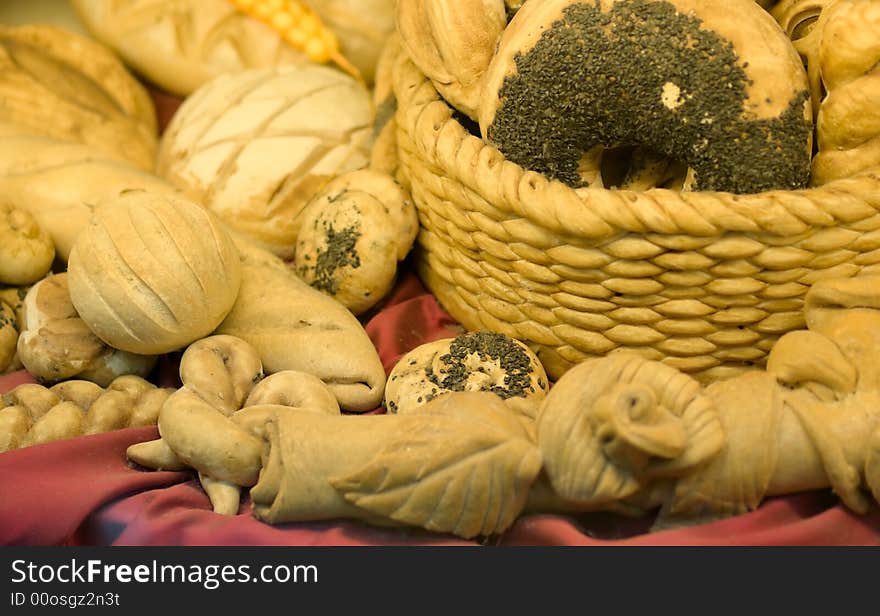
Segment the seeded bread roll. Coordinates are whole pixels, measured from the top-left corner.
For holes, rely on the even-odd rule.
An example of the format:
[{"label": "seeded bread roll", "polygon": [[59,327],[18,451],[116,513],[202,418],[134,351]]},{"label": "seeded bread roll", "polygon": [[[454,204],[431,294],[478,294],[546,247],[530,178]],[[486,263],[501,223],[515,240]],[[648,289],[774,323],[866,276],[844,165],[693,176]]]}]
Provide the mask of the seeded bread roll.
[{"label": "seeded bread roll", "polygon": [[418,230],[418,220],[414,205],[400,186],[388,175],[368,168],[337,176],[309,204],[303,212],[303,222],[298,238],[294,263],[298,274],[309,284],[335,298],[355,314],[361,314],[376,305],[390,290],[396,278],[398,261],[403,260],[410,251]]},{"label": "seeded bread roll", "polygon": [[444,394],[459,391],[487,391],[497,395],[523,416],[533,418],[542,399],[549,389],[549,383],[544,369],[537,357],[526,345],[503,334],[490,332],[470,332],[454,338],[443,339],[423,344],[401,357],[389,375],[384,395],[385,407],[389,413],[410,413],[422,405]]},{"label": "seeded bread roll", "polygon": [[225,0],[177,0],[170,2],[163,0],[72,0],[72,4],[86,27],[96,38],[116,51],[129,66],[164,90],[182,97],[188,96],[203,84],[223,73],[288,63],[296,64],[305,62],[305,57],[284,42],[279,34],[258,20],[238,12],[232,2]]},{"label": "seeded bread roll", "polygon": [[97,209],[89,226],[83,230],[73,247],[68,264],[68,281],[71,300],[80,316],[90,329],[109,346],[133,353],[151,355],[174,351],[210,334],[228,314],[237,296],[241,277],[238,253],[229,235],[216,218],[200,206],[181,198],[163,196],[145,192],[129,192]]},{"label": "seeded bread roll", "polygon": [[59,139],[87,144],[103,153],[128,162],[142,169],[153,171],[157,141],[157,122],[152,101],[146,90],[126,69],[111,51],[99,43],[60,27],[34,26],[0,27],[0,120],[22,125],[34,132]]},{"label": "seeded bread roll", "polygon": [[259,69],[225,75],[205,85],[182,104],[162,138],[158,161],[158,173],[192,199],[208,207],[231,227],[283,258],[292,258],[302,210],[310,198],[336,175],[366,166],[369,159],[372,115],[370,96],[364,86],[340,71],[321,65]]},{"label": "seeded bread roll", "polygon": [[753,0],[528,0],[510,21],[487,73],[479,118],[482,135],[512,161],[577,187],[582,179],[577,170],[583,154],[598,146],[642,145],[691,167],[689,188],[744,193],[804,187],[809,179],[812,125],[806,72],[790,40],[772,17]]}]

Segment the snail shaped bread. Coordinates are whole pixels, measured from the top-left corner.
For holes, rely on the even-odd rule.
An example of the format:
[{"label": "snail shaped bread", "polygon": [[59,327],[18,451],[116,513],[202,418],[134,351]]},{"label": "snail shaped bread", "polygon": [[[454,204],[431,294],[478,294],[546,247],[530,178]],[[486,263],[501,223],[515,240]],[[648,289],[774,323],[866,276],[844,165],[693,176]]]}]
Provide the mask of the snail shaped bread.
[{"label": "snail shaped bread", "polygon": [[40,25],[28,25],[13,27],[0,27],[0,120],[22,125],[34,132],[59,139],[87,144],[103,153],[128,162],[144,170],[153,171],[157,141],[157,122],[153,104],[146,90],[127,70],[112,52],[99,43],[60,27]]},{"label": "snail shaped bread", "polygon": [[53,383],[74,378],[93,382],[105,388],[119,376],[132,374],[146,379],[156,362],[157,357],[130,353],[109,347],[91,331],[77,313],[70,299],[66,272],[48,276],[30,287],[24,300],[24,324],[17,342],[17,350],[20,361],[30,374],[43,383]]},{"label": "snail shaped bread", "polygon": [[68,263],[68,281],[70,297],[79,315],[91,331],[111,347],[137,354],[154,355],[176,350],[211,333],[228,314],[237,296],[240,282],[240,258],[232,239],[217,219],[203,207],[180,197],[165,196],[141,191],[130,191],[98,207],[88,227],[82,230],[71,251]]},{"label": "snail shaped bread", "polygon": [[403,260],[410,251],[418,231],[418,221],[415,207],[406,193],[390,175],[367,169],[339,175],[319,192],[303,211],[294,262],[297,272],[304,281],[335,298],[357,315],[371,308],[389,292],[396,278],[398,262]]},{"label": "snail shaped bread", "polygon": [[105,389],[90,381],[68,380],[48,388],[37,384],[22,384],[0,397],[0,452],[83,435],[102,433],[123,428],[155,425],[161,408],[171,390],[157,387],[138,376],[126,375],[114,379]]},{"label": "snail shaped bread", "polygon": [[805,187],[809,179],[812,129],[809,89],[803,63],[779,24],[753,0],[526,0],[506,29],[486,74],[479,114],[480,133],[512,161],[575,187],[584,184],[578,168],[587,153],[598,147],[639,145],[690,167],[687,188],[744,193]]},{"label": "snail shaped bread", "polygon": [[385,392],[385,407],[389,413],[406,414],[438,397],[451,392],[472,391],[484,391],[494,393],[524,418],[534,418],[539,404],[549,389],[549,381],[541,362],[525,344],[501,333],[480,331],[462,334],[454,338],[442,339],[420,345],[400,358],[388,376]]},{"label": "snail shaped bread", "polygon": [[302,210],[311,197],[336,175],[366,166],[369,160],[372,114],[370,95],[363,85],[339,70],[314,64],[256,69],[221,76],[196,91],[177,111],[162,138],[157,165],[159,175],[219,216],[228,226],[258,242],[261,246],[287,259],[293,255]]}]

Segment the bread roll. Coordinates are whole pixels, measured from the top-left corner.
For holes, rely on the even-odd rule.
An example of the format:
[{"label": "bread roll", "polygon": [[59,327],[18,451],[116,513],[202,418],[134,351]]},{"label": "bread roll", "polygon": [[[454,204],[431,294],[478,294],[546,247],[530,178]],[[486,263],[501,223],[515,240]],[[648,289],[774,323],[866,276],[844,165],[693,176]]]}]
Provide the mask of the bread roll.
[{"label": "bread roll", "polygon": [[211,333],[226,316],[237,296],[240,282],[240,261],[232,240],[217,219],[199,205],[176,197],[166,197],[141,191],[131,191],[97,209],[91,222],[74,244],[68,264],[68,281],[71,299],[79,315],[96,335],[112,347],[133,353],[148,355],[165,353],[182,347]]},{"label": "bread roll", "polygon": [[177,111],[161,141],[157,172],[192,199],[208,207],[232,228],[246,235],[276,254],[286,258],[292,257],[301,213],[307,201],[337,174],[363,167],[368,163],[372,116],[371,98],[363,85],[338,70],[318,65],[256,69],[219,77],[194,93]]},{"label": "bread roll", "polygon": [[56,138],[91,145],[103,153],[128,162],[145,170],[153,170],[157,141],[157,123],[153,103],[144,87],[132,76],[110,50],[93,41],[62,28],[51,26],[0,27],[0,120],[22,125],[37,133]]},{"label": "bread roll", "polygon": [[48,232],[55,246],[56,256],[65,262],[78,235],[88,224],[95,207],[106,200],[113,200],[127,190],[148,190],[153,193],[174,194],[176,190],[160,178],[85,145],[68,142],[37,135],[19,126],[0,123],[0,192],[6,202],[17,208],[30,212],[40,227]]},{"label": "bread roll", "polygon": [[242,257],[242,283],[234,307],[215,333],[232,335],[244,340],[256,349],[267,374],[293,369],[319,377],[335,396],[341,408],[351,411],[369,411],[379,406],[385,386],[385,373],[376,349],[357,318],[340,303],[303,282],[283,261],[245,241],[238,240],[236,244]]},{"label": "bread roll", "polygon": [[258,20],[237,12],[233,4],[227,0],[176,0],[172,3],[161,0],[71,0],[83,23],[96,38],[112,48],[136,71],[163,89],[182,97],[188,96],[202,85],[224,72],[232,72],[284,63],[303,63],[305,57],[283,42],[279,34]]}]

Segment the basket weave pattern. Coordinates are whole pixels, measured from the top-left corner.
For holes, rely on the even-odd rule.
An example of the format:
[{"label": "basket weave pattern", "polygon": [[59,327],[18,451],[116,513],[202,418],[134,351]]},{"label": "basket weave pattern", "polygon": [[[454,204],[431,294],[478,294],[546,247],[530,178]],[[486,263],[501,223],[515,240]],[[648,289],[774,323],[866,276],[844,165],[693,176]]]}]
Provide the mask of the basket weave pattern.
[{"label": "basket weave pattern", "polygon": [[499,151],[471,134],[456,120],[431,83],[404,54],[394,66],[394,89],[398,100],[397,129],[400,180],[411,191],[422,224],[417,261],[421,278],[451,315],[469,329],[490,329],[521,339],[535,349],[553,379],[576,363],[620,349],[634,350],[701,378],[720,378],[761,363],[780,335],[803,327],[802,300],[810,285],[821,279],[880,272],[880,169],[803,191],[777,191],[751,195],[660,190],[640,192],[591,188],[576,190],[507,161]]}]

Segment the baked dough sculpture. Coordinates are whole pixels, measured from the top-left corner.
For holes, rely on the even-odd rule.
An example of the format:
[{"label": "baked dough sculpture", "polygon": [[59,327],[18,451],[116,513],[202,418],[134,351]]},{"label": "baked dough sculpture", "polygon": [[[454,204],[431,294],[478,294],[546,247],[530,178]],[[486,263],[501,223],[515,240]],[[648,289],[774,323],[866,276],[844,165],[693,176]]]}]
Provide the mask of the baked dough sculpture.
[{"label": "baked dough sculpture", "polygon": [[[806,298],[807,329],[789,333],[772,350],[767,371],[757,370],[704,386],[672,367],[625,351],[586,361],[565,373],[542,400],[536,420],[526,419],[492,392],[452,391],[401,414],[346,416],[259,404],[234,413],[259,368],[253,359],[233,382],[242,384],[235,394],[180,394],[190,411],[181,414],[177,432],[192,439],[168,449],[156,442],[134,445],[128,454],[143,453],[143,464],[157,469],[187,449],[192,459],[207,455],[203,470],[234,486],[250,486],[255,516],[271,523],[352,517],[376,524],[409,524],[470,538],[504,531],[523,511],[610,511],[640,516],[659,510],[654,529],[737,515],[755,508],[768,496],[830,487],[854,512],[868,511],[868,489],[876,501],[880,496],[880,276],[818,281]],[[217,359],[218,370],[201,370],[202,382],[231,392]]]},{"label": "baked dough sculpture", "polygon": [[189,346],[181,361],[181,376],[185,386],[169,397],[158,418],[161,439],[133,445],[126,451],[130,460],[151,469],[196,469],[216,513],[231,515],[238,512],[240,488],[250,486],[255,516],[270,523],[355,516],[379,524],[411,524],[468,537],[506,530],[526,504],[529,486],[540,470],[540,454],[529,439],[528,432],[498,396],[487,392],[461,392],[444,396],[406,415],[342,416],[319,380],[294,372],[278,373],[262,380],[257,356],[243,343],[230,336],[213,336]]},{"label": "baked dough sculpture", "polygon": [[744,513],[757,507],[766,496],[830,487],[850,509],[864,514],[870,502],[862,490],[867,489],[880,501],[880,372],[877,353],[880,346],[880,277],[865,277],[817,282],[807,296],[805,313],[809,329],[793,332],[781,338],[770,354],[767,369],[712,383],[702,391],[695,382],[663,365],[624,353],[581,363],[563,376],[547,396],[538,419],[538,440],[552,487],[562,499],[584,510],[619,508],[638,514],[660,508],[656,528],[693,523]]},{"label": "baked dough sculpture", "polygon": [[133,375],[146,378],[156,363],[156,356],[134,354],[109,347],[92,332],[78,315],[70,298],[66,272],[45,277],[30,288],[24,300],[24,322],[17,344],[18,357],[26,370],[41,383],[54,383],[74,378],[93,382],[102,387],[108,387],[118,376]]},{"label": "baked dough sculpture", "polygon": [[211,333],[229,313],[237,296],[241,277],[239,256],[231,237],[215,216],[199,205],[179,197],[172,197],[132,190],[97,208],[88,227],[81,231],[72,248],[68,262],[68,284],[71,301],[88,328],[111,347],[136,354],[155,355],[176,350]]},{"label": "baked dough sculpture", "polygon": [[385,372],[375,347],[358,319],[338,301],[307,284],[282,260],[245,239],[236,238],[241,260],[241,287],[231,311],[214,333],[231,335],[243,340],[255,348],[266,371],[270,373],[292,370],[304,372],[320,378],[335,396],[343,409],[356,412],[373,410],[380,405],[385,384]]},{"label": "baked dough sculpture", "polygon": [[264,451],[265,424],[269,417],[299,409],[309,412],[339,414],[340,410],[335,398],[319,379],[311,375],[294,371],[283,371],[264,378],[263,368],[255,350],[245,342],[232,336],[216,335],[198,341],[189,346],[181,358],[180,375],[183,386],[168,397],[159,414],[160,439],[133,445],[127,450],[128,458],[143,466],[155,469],[178,470],[189,467],[197,470],[202,484],[210,498],[215,512],[230,515],[238,512],[240,488],[254,485],[257,481]]},{"label": "baked dough sculpture", "polygon": [[524,3],[505,30],[485,77],[478,118],[482,135],[512,161],[575,187],[585,184],[578,167],[597,146],[639,145],[691,167],[688,189],[745,193],[805,187],[809,178],[812,136],[811,110],[806,72],[791,42],[773,18],[752,0],[531,0]]},{"label": "baked dough sculpture", "polygon": [[299,64],[307,61],[303,55],[285,43],[279,34],[258,20],[238,12],[230,0],[72,0],[72,4],[83,23],[93,36],[117,52],[127,64],[144,77],[166,91],[182,97],[188,96],[201,86],[222,73],[283,64]]},{"label": "baked dough sculpture", "polygon": [[152,102],[146,90],[126,69],[112,52],[99,43],[60,27],[28,26],[0,27],[0,120],[23,125],[35,132],[51,137],[87,144],[104,153],[128,162],[144,170],[153,170],[157,143],[157,122]]},{"label": "baked dough sculpture", "polygon": [[128,427],[152,426],[156,424],[160,408],[172,390],[157,387],[142,378],[132,375],[116,377],[105,390],[91,381],[69,380],[48,388],[38,384],[22,384],[0,397],[0,452],[84,435],[101,433]]},{"label": "baked dough sculpture", "polygon": [[398,360],[388,376],[384,399],[385,409],[390,413],[407,414],[438,397],[455,391],[486,391],[495,394],[518,413],[532,420],[550,385],[546,373],[537,356],[523,343],[503,334],[486,331],[465,333],[453,338],[446,338],[423,344],[405,354]]},{"label": "baked dough sculpture", "polygon": [[369,158],[372,112],[369,93],[362,84],[338,70],[313,64],[296,67],[289,66],[250,70],[222,76],[203,86],[181,105],[161,140],[157,166],[159,175],[219,216],[226,224],[284,258],[292,258],[302,210],[310,198],[336,175],[366,166]]},{"label": "baked dough sculpture", "polygon": [[48,233],[54,245],[57,259],[66,262],[74,242],[82,230],[88,225],[96,206],[105,201],[113,200],[126,191],[135,189],[170,195],[175,194],[176,189],[156,176],[117,159],[93,147],[38,135],[20,126],[0,122],[0,193],[4,202],[31,214],[38,225]]},{"label": "baked dough sculpture", "polygon": [[343,174],[330,181],[309,203],[302,212],[302,224],[298,235],[294,263],[297,274],[307,283],[335,298],[358,316],[373,307],[390,291],[396,279],[398,262],[403,260],[411,249],[419,228],[416,210],[409,196],[390,175],[369,169],[364,169]]}]

